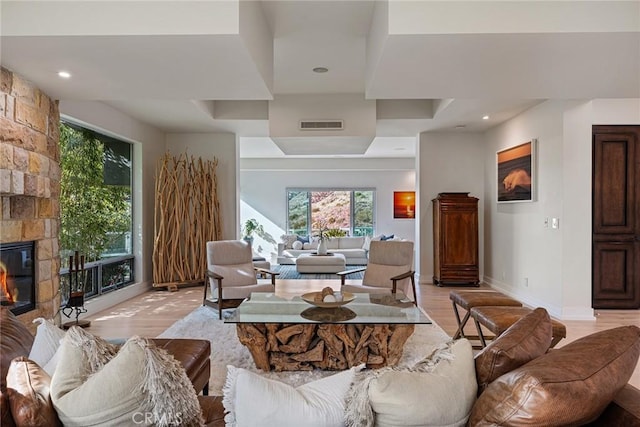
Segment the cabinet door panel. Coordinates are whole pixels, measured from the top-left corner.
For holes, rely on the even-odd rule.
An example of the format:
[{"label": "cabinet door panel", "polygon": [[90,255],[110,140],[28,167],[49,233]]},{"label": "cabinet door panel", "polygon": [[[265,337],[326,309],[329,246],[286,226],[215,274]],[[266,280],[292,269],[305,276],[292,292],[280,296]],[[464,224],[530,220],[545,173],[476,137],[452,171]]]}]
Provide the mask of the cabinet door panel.
[{"label": "cabinet door panel", "polygon": [[473,212],[444,212],[442,216],[442,226],[443,234],[452,237],[447,239],[443,242],[442,255],[442,260],[441,262],[443,266],[473,266],[477,264],[477,239],[472,238],[477,232],[477,226],[476,221],[477,215]]}]

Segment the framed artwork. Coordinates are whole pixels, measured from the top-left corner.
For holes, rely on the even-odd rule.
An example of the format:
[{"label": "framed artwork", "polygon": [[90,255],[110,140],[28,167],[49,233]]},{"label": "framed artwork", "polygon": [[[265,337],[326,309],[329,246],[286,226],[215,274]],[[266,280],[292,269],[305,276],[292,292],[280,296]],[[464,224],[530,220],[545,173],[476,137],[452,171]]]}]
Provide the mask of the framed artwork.
[{"label": "framed artwork", "polygon": [[405,191],[403,192],[394,192],[393,206],[394,218],[405,219],[415,219],[415,191]]},{"label": "framed artwork", "polygon": [[531,141],[512,147],[497,152],[497,203],[528,202],[534,201],[535,195],[535,190],[536,140],[532,139]]}]

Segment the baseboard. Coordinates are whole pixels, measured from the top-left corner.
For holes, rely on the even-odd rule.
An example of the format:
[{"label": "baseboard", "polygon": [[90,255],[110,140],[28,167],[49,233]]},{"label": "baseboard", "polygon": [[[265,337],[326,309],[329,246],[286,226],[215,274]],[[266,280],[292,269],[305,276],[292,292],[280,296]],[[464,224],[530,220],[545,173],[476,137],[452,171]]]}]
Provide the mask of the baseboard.
[{"label": "baseboard", "polygon": [[580,307],[563,307],[556,305],[551,305],[547,302],[534,297],[528,294],[523,293],[511,286],[510,284],[485,276],[483,281],[494,289],[522,302],[525,305],[532,307],[543,307],[548,311],[551,316],[560,320],[595,320],[593,309]]}]

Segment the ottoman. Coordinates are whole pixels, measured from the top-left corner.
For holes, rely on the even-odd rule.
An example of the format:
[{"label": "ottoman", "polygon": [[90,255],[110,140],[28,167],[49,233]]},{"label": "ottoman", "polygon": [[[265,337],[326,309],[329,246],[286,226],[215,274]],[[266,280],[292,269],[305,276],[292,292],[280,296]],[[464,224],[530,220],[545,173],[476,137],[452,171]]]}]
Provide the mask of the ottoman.
[{"label": "ottoman", "polygon": [[[480,336],[465,336],[464,332],[464,328],[471,315],[471,308],[481,306],[514,306],[521,307],[522,303],[508,296],[496,291],[464,290],[454,290],[450,292],[450,299],[452,302],[454,313],[458,326],[457,330],[453,337],[454,340],[463,337],[479,340]],[[465,315],[461,320],[458,308],[465,310]]]},{"label": "ottoman", "polygon": [[335,253],[331,253],[326,255],[300,254],[296,260],[296,269],[298,273],[336,273],[345,270],[346,266],[346,260],[344,254]]},{"label": "ottoman", "polygon": [[[532,309],[526,307],[504,306],[477,306],[470,309],[471,316],[474,320],[483,347],[486,347],[486,340],[482,332],[481,324],[485,327],[497,337],[512,325],[520,319],[533,311]],[[552,348],[561,340],[566,337],[566,328],[564,324],[555,319],[551,319],[552,327],[552,341],[550,347]]]}]

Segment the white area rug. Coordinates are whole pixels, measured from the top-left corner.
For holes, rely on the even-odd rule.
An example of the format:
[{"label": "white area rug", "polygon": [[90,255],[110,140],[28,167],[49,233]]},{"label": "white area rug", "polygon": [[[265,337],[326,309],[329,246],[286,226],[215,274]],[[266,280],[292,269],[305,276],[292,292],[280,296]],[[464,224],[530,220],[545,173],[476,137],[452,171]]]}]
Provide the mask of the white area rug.
[{"label": "white area rug", "polygon": [[[157,338],[182,338],[205,339],[211,341],[211,375],[209,389],[211,395],[222,395],[222,388],[225,382],[227,370],[226,365],[244,368],[260,374],[266,377],[284,382],[296,387],[303,384],[335,373],[336,372],[319,370],[307,371],[283,372],[264,372],[256,368],[248,349],[239,342],[237,338],[235,324],[226,324],[219,320],[217,310],[206,306],[201,306],[174,324],[161,334]],[[406,342],[400,363],[411,365],[430,354],[436,345],[447,341],[451,338],[436,324],[430,325],[416,325],[414,333]]]}]

